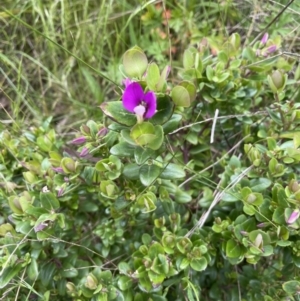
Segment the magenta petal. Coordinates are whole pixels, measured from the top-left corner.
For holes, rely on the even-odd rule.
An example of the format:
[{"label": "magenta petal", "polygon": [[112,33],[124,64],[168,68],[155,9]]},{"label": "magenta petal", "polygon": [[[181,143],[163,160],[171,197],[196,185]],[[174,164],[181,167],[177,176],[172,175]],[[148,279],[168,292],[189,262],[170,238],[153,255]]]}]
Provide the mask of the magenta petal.
[{"label": "magenta petal", "polygon": [[146,113],[145,113],[144,117],[147,118],[151,118],[156,112],[157,104],[156,100],[156,96],[154,92],[150,91],[146,93],[144,97],[144,102],[146,103],[147,107]]},{"label": "magenta petal", "polygon": [[123,105],[125,109],[133,113],[134,113],[134,108],[139,105],[142,101],[144,96],[144,93],[142,88],[139,83],[138,83],[135,82],[130,84],[126,87],[124,92],[122,98]]}]

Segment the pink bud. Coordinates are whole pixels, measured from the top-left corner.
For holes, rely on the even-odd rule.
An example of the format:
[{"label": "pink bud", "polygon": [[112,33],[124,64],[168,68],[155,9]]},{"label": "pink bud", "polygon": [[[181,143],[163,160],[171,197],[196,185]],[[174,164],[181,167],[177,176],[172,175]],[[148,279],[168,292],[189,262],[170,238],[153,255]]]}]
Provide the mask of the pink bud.
[{"label": "pink bud", "polygon": [[58,197],[62,196],[64,191],[64,187],[61,187],[58,192],[57,194],[57,198]]},{"label": "pink bud", "polygon": [[63,169],[60,167],[58,167],[54,168],[54,167],[51,169],[58,173],[64,173]]},{"label": "pink bud", "polygon": [[277,46],[276,45],[272,45],[268,47],[266,51],[267,51],[268,54],[270,54],[276,51],[277,50]]},{"label": "pink bud", "polygon": [[78,145],[82,144],[86,142],[86,138],[83,136],[73,139],[71,143],[77,145]]},{"label": "pink bud", "polygon": [[97,134],[98,137],[103,137],[108,133],[108,129],[104,127],[100,129]]},{"label": "pink bud", "polygon": [[297,209],[293,211],[287,221],[287,224],[293,224],[299,217],[300,213],[298,209]]},{"label": "pink bud", "polygon": [[89,153],[89,149],[85,147],[84,146],[79,155],[80,157],[84,157]]},{"label": "pink bud", "polygon": [[268,42],[268,37],[269,37],[268,33],[265,33],[262,38],[261,41],[261,42],[263,45],[266,44],[267,40]]},{"label": "pink bud", "polygon": [[266,224],[262,222],[263,223],[257,224],[258,229],[259,228],[262,228],[266,226]]},{"label": "pink bud", "polygon": [[40,232],[41,231],[48,226],[48,223],[47,222],[43,222],[34,227],[34,231],[36,232]]}]

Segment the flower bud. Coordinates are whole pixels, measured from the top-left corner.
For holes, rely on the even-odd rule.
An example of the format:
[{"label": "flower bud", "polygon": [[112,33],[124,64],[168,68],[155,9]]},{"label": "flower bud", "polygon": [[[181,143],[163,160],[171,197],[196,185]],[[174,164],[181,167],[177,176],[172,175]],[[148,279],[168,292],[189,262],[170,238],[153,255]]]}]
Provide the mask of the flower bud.
[{"label": "flower bud", "polygon": [[260,228],[264,228],[266,225],[267,224],[263,222],[256,225],[258,226],[256,227]]},{"label": "flower bud", "polygon": [[101,138],[105,136],[108,132],[108,129],[104,127],[102,128],[98,131],[97,136]]},{"label": "flower bud", "polygon": [[298,209],[295,209],[291,214],[287,221],[286,220],[287,224],[293,224],[299,217],[300,213]]},{"label": "flower bud", "polygon": [[90,128],[86,125],[82,125],[80,128],[81,132],[86,135],[90,135]]},{"label": "flower bud", "polygon": [[265,33],[262,38],[261,40],[261,44],[264,45],[265,45],[268,40],[269,35],[267,34],[269,33]]},{"label": "flower bud", "polygon": [[62,196],[64,191],[64,187],[61,187],[58,192],[57,194],[57,198],[58,197]]},{"label": "flower bud", "polygon": [[88,275],[86,279],[85,286],[86,287],[91,290],[95,290],[96,289],[98,285],[98,281],[96,277],[92,274],[91,273],[89,274]]},{"label": "flower bud", "polygon": [[73,139],[71,143],[77,145],[78,145],[82,144],[86,142],[86,138],[83,136]]},{"label": "flower bud", "polygon": [[276,51],[277,50],[277,46],[273,44],[274,45],[270,45],[266,50],[267,54],[270,54]]},{"label": "flower bud", "polygon": [[277,93],[282,92],[283,88],[284,89],[286,82],[287,76],[282,73],[282,72],[278,70],[274,70],[276,71],[273,71],[272,75],[268,75],[268,82],[271,89],[273,93]]},{"label": "flower bud", "polygon": [[68,294],[72,295],[76,293],[76,286],[71,282],[67,282],[66,287]]},{"label": "flower bud", "polygon": [[289,184],[288,186],[290,191],[294,193],[297,193],[295,192],[299,191],[300,187],[298,182],[294,179],[292,179]]},{"label": "flower bud", "polygon": [[52,167],[52,171],[53,170],[58,173],[64,173],[63,168],[61,167],[55,167],[57,168]]},{"label": "flower bud", "polygon": [[84,147],[81,151],[79,155],[80,157],[84,157],[89,153],[89,149],[85,147]]}]

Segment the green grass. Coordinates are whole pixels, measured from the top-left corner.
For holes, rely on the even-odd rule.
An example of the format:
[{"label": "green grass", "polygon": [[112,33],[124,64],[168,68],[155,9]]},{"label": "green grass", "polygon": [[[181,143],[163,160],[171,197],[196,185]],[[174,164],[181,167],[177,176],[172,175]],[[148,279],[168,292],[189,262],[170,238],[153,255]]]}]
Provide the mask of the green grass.
[{"label": "green grass", "polygon": [[[120,59],[125,50],[136,44],[145,49],[148,55],[152,56],[154,60],[168,63],[170,59],[170,44],[173,50],[171,54],[174,67],[181,58],[183,49],[190,43],[197,43],[204,37],[212,35],[228,35],[235,31],[241,32],[246,45],[250,38],[257,36],[272,19],[279,13],[286,1],[222,1],[166,1],[164,5],[159,1],[38,1],[34,0],[20,1],[7,1],[0,7],[1,41],[0,64],[1,84],[3,92],[1,102],[15,122],[29,124],[33,121],[39,123],[49,116],[53,116],[54,126],[58,127],[60,132],[65,132],[90,118],[101,119],[101,112],[97,108],[103,101],[118,97],[116,85],[104,79],[104,75],[118,84],[122,83],[119,68]],[[270,34],[281,34],[285,40],[283,44],[286,49],[293,52],[299,49],[299,4],[294,3],[269,30]],[[167,24],[162,17],[162,9],[171,10],[171,18]],[[3,112],[0,117],[6,120],[8,116]]]}]

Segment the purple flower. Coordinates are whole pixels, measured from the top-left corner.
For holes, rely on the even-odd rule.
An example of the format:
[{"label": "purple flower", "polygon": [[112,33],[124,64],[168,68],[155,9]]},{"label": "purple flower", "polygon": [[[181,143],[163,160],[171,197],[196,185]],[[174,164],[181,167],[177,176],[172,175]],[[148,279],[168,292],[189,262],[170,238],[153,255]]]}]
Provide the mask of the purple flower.
[{"label": "purple flower", "polygon": [[268,37],[269,37],[268,33],[265,33],[262,38],[261,40],[261,44],[264,44],[262,45],[266,44],[267,40],[268,42]]},{"label": "purple flower", "polygon": [[83,136],[76,138],[72,140],[72,144],[78,145],[82,144],[86,142],[86,138]]},{"label": "purple flower", "polygon": [[299,209],[298,211],[297,209],[293,211],[290,216],[286,222],[288,223],[286,224],[292,224],[298,219],[300,214]]},{"label": "purple flower", "polygon": [[156,96],[153,91],[149,91],[145,93],[144,92],[140,84],[136,82],[134,82],[126,86],[122,99],[124,108],[128,111],[137,114],[138,121],[142,121],[144,117],[145,118],[151,118],[155,114],[157,105],[156,100]]}]

